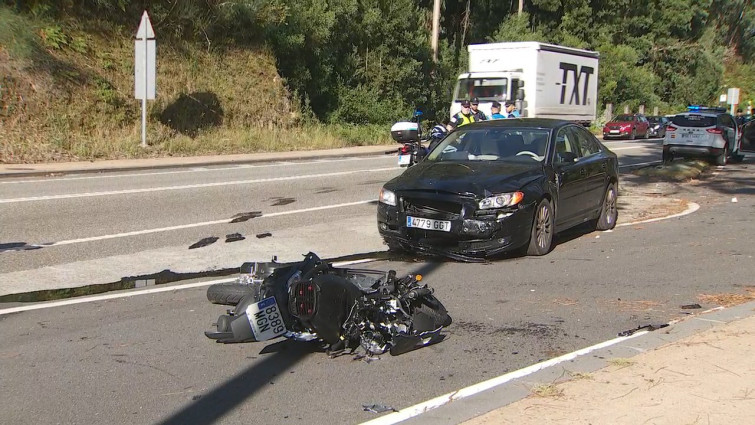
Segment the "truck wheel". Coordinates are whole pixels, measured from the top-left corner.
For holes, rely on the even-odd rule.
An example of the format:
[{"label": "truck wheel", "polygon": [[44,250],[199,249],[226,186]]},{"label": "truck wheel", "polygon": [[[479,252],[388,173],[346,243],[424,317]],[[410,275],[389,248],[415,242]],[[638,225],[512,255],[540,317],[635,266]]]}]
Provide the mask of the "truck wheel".
[{"label": "truck wheel", "polygon": [[243,297],[253,293],[251,286],[247,285],[243,285],[235,282],[230,282],[228,283],[220,283],[211,285],[207,290],[207,299],[214,304],[236,306]]}]

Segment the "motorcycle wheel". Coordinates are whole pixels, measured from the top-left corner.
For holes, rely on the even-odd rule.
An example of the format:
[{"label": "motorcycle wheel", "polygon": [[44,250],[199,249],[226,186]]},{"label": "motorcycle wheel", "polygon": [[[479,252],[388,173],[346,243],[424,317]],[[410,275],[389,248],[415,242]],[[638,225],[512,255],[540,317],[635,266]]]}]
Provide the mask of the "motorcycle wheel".
[{"label": "motorcycle wheel", "polygon": [[230,282],[228,283],[220,283],[209,286],[207,290],[207,299],[214,304],[236,306],[245,295],[252,294],[252,288],[247,285],[242,285],[235,282]]},{"label": "motorcycle wheel", "polygon": [[421,332],[434,330],[440,327],[447,327],[452,323],[452,319],[443,305],[436,299],[425,299],[422,304],[414,308],[412,316],[413,327],[415,331]]}]

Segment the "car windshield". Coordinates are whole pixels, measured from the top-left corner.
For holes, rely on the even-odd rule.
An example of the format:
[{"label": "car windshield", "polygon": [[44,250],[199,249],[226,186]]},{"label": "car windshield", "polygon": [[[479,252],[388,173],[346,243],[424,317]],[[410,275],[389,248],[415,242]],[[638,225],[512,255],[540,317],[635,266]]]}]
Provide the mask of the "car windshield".
[{"label": "car windshield", "polygon": [[616,121],[632,121],[634,120],[634,116],[632,115],[619,115],[613,120]]},{"label": "car windshield", "polygon": [[426,160],[433,161],[494,161],[543,162],[551,130],[538,128],[478,128],[466,129],[462,128],[448,135],[428,156]]},{"label": "car windshield", "polygon": [[716,125],[716,121],[715,117],[692,114],[688,114],[686,115],[680,115],[674,116],[671,120],[672,124],[682,127],[710,127]]},{"label": "car windshield", "polygon": [[504,100],[507,92],[508,80],[505,78],[464,78],[458,80],[454,96],[455,101],[477,98],[482,101]]}]

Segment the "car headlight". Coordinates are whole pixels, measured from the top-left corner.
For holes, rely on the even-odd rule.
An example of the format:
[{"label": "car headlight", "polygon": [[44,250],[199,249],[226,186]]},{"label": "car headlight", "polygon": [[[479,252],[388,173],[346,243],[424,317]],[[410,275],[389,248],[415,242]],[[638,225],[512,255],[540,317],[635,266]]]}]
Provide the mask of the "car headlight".
[{"label": "car headlight", "polygon": [[379,202],[392,206],[396,206],[396,197],[395,193],[391,191],[384,188],[381,188],[379,196]]},{"label": "car headlight", "polygon": [[490,209],[514,206],[515,205],[522,201],[524,196],[523,192],[518,191],[516,192],[496,194],[492,196],[482,199],[479,203],[479,208],[484,210],[485,209]]}]

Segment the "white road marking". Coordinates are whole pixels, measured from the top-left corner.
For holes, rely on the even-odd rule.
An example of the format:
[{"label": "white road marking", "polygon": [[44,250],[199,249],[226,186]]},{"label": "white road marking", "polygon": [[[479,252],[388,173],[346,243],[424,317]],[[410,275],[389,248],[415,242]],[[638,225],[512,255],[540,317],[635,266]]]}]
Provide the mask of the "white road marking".
[{"label": "white road marking", "polygon": [[[61,241],[36,245],[34,246],[43,247],[48,247],[65,245],[120,238],[155,233],[171,231],[191,228],[230,223],[233,218],[226,218],[224,219],[159,228],[148,229],[122,233]],[[261,218],[265,218],[318,211],[367,204],[373,202],[377,202],[377,198],[371,200],[367,200],[316,207],[263,214],[250,220],[257,220]]]},{"label": "white road marking", "polygon": [[52,177],[41,177],[37,179],[22,180],[14,179],[0,181],[0,185],[5,184],[15,184],[48,182],[55,182],[96,179],[98,180],[110,178],[126,178],[190,173],[239,170],[254,168],[265,168],[316,163],[329,163],[353,161],[363,161],[368,160],[373,161],[377,158],[381,158],[386,155],[376,155],[367,157],[355,157],[336,159],[325,159],[306,161],[303,160],[294,162],[288,161],[278,161],[270,163],[252,164],[239,164],[232,166],[209,168],[199,165],[190,169],[185,169],[169,171],[161,171],[123,174],[103,173],[95,175],[78,176],[62,177],[58,178]]},{"label": "white road marking", "polygon": [[283,181],[287,181],[316,178],[343,176],[355,174],[387,172],[388,171],[396,171],[398,167],[388,167],[384,168],[367,169],[339,172],[280,177],[243,180],[209,183],[187,185],[159,187],[98,192],[42,196],[22,198],[0,199],[0,204],[7,203],[13,203],[65,199],[91,197],[128,194],[168,191],[213,187],[217,187]]},{"label": "white road marking", "polygon": [[641,224],[655,222],[679,217],[687,215],[696,212],[700,207],[698,203],[690,202],[686,210],[685,211],[667,216],[650,219],[632,222],[619,224],[616,225],[617,227],[622,226],[628,226]]},{"label": "white road marking", "polygon": [[[85,303],[109,300],[172,291],[208,286],[218,283],[234,282],[236,277],[186,284],[181,284],[140,290],[136,290],[113,294],[89,296],[58,301],[40,303],[29,305],[10,308],[0,310],[0,316],[2,315],[34,310],[43,309]],[[370,258],[358,260],[332,263],[334,267],[346,267],[352,265],[376,261],[376,259]]]},{"label": "white road marking", "polygon": [[649,331],[640,331],[629,336],[616,338],[545,361],[473,385],[432,399],[361,424],[362,425],[390,425],[398,423],[427,412],[428,411],[485,391],[509,382],[513,380],[527,376],[544,369],[576,358],[597,350],[620,343],[647,333]]}]

